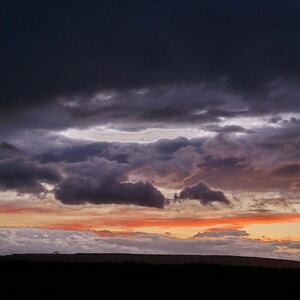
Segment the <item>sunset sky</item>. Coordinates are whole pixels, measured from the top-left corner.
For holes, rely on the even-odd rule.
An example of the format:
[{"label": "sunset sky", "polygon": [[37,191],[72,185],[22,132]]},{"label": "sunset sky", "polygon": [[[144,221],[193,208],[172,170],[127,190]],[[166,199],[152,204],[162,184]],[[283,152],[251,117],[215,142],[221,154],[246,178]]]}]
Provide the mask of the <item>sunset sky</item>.
[{"label": "sunset sky", "polygon": [[4,1],[0,5],[0,210],[0,254],[59,251],[64,252],[127,252],[223,254],[278,257],[300,259],[300,2],[272,0],[146,1],[47,1]]}]

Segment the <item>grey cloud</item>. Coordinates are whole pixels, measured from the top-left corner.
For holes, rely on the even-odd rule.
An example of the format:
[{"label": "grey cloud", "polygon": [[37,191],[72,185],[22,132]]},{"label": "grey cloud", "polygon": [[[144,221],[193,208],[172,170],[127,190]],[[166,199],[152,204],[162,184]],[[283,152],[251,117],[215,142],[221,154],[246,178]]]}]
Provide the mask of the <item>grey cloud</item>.
[{"label": "grey cloud", "polygon": [[[0,187],[4,190],[15,190],[19,192],[35,193],[39,193],[45,190],[42,183],[49,183],[54,185],[54,192],[57,199],[66,204],[82,204],[86,203],[103,204],[131,204],[161,208],[163,208],[165,198],[159,191],[148,182],[126,183],[127,179],[127,174],[130,169],[128,164],[99,157],[90,158],[95,148],[92,147],[88,150],[92,150],[84,161],[75,162],[61,163],[62,164],[54,163],[48,164],[31,161],[24,156],[0,161]],[[114,145],[110,145],[111,151],[105,153],[114,156]],[[101,154],[98,147],[96,147],[96,154]],[[74,152],[76,158],[77,152],[75,148]],[[57,170],[62,171],[62,177]],[[86,148],[79,148],[79,151]],[[84,150],[82,155],[85,156]],[[122,148],[122,145],[117,145]]]},{"label": "grey cloud", "polygon": [[288,124],[278,128],[261,129],[249,135],[237,136],[233,134],[218,134],[213,137],[190,139],[182,137],[175,139],[162,139],[155,142],[146,144],[109,142],[90,142],[60,138],[59,136],[45,135],[45,144],[43,138],[40,146],[37,139],[30,140],[29,136],[25,136],[26,144],[20,139],[15,146],[20,152],[9,150],[5,146],[0,152],[12,158],[17,157],[22,160],[29,161],[37,168],[51,167],[53,169],[62,170],[65,178],[76,176],[88,181],[97,179],[100,183],[106,178],[112,182],[125,182],[132,178],[143,181],[149,181],[153,186],[181,189],[185,186],[192,186],[201,181],[207,182],[207,184],[223,190],[274,190],[282,192],[290,188],[289,176],[280,176],[273,172],[285,166],[290,166],[300,159],[299,144],[299,130],[298,125]]},{"label": "grey cloud", "polygon": [[[210,122],[219,122],[221,117],[226,117],[228,118],[243,115],[247,112],[247,103],[243,103],[241,94],[238,96],[225,91],[224,88],[207,84],[201,84],[189,85],[184,84],[180,85],[175,85],[151,87],[147,93],[143,94],[139,94],[131,90],[114,91],[111,98],[105,99],[101,98],[101,95],[105,95],[106,91],[98,91],[91,95],[66,96],[58,100],[54,99],[51,105],[35,108],[28,111],[24,114],[19,114],[17,119],[14,119],[14,124],[9,125],[13,127],[16,124],[22,125],[26,128],[63,129],[73,127],[87,127],[93,125],[104,125],[108,124],[113,128],[124,130],[137,131],[142,129],[173,126],[189,126],[192,124],[199,127]],[[240,101],[235,110],[228,110],[225,106],[236,100],[237,97]],[[5,122],[10,124],[10,119]]]},{"label": "grey cloud", "polygon": [[[16,109],[22,109],[45,102],[58,95],[77,93],[86,94],[98,88],[134,88],[182,82],[196,82],[209,81],[226,83],[228,89],[253,94],[264,92],[266,84],[282,75],[287,79],[298,82],[299,76],[299,44],[297,39],[299,26],[298,13],[300,8],[297,1],[284,2],[266,0],[263,4],[257,0],[239,2],[231,0],[216,5],[215,1],[186,3],[179,1],[150,2],[146,4],[137,3],[130,5],[122,0],[113,3],[93,1],[86,3],[79,1],[67,1],[63,3],[50,1],[32,1],[30,5],[19,3],[14,4],[4,1],[1,5],[3,27],[2,56],[7,58],[1,64],[1,79],[4,87],[0,96],[3,102],[3,112],[7,114]],[[12,107],[6,99],[11,99],[16,104]],[[156,20],[163,20],[158,26]]]},{"label": "grey cloud", "polygon": [[172,140],[168,139],[161,139],[159,140],[155,143],[153,143],[153,146],[156,152],[163,155],[165,154],[167,157],[171,155],[178,150],[183,147],[190,145],[190,141],[186,138],[184,137],[180,137]]},{"label": "grey cloud", "polygon": [[241,140],[233,138],[231,136],[224,134],[219,134],[211,139],[207,139],[203,147],[204,150],[206,155],[209,155],[215,158],[220,159],[231,158],[242,159],[246,157],[246,146]]},{"label": "grey cloud", "polygon": [[[293,113],[298,111],[297,106],[293,105],[291,101],[285,101],[280,98],[282,102],[291,104],[282,107],[274,100],[273,89],[263,95],[254,97],[264,108],[254,105],[255,101],[239,92],[233,92],[221,84],[203,82],[203,83],[169,85],[159,86],[150,86],[147,92],[139,93],[131,89],[116,89],[112,91],[100,90],[90,93],[71,96],[66,95],[59,97],[53,98],[51,102],[20,110],[15,116],[1,119],[0,123],[2,128],[1,133],[5,139],[17,140],[16,134],[26,134],[27,130],[34,131],[40,130],[53,131],[75,128],[87,129],[91,126],[105,126],[122,131],[138,131],[153,128],[200,128],[219,133],[228,133],[241,132],[246,134],[253,133],[252,129],[247,128],[247,122],[243,127],[236,125],[228,125],[224,126],[220,123],[225,119],[234,121],[238,117],[255,117],[267,116],[274,119],[279,114],[283,112]],[[300,99],[300,91],[288,97]],[[277,125],[283,126],[287,120],[280,120]],[[295,118],[288,122],[296,125]],[[285,92],[281,97],[287,97]],[[290,88],[294,90],[295,86]],[[281,81],[278,85],[282,85]]]},{"label": "grey cloud", "polygon": [[190,187],[186,187],[177,195],[175,195],[174,199],[193,199],[198,200],[204,205],[210,205],[214,202],[219,202],[228,205],[230,204],[230,202],[222,191],[219,191],[211,189],[205,182],[199,182],[198,184]]},{"label": "grey cloud", "polygon": [[47,151],[34,157],[35,159],[43,163],[56,162],[69,162],[73,163],[87,160],[94,157],[100,157],[112,161],[116,161],[120,163],[129,163],[135,160],[135,165],[142,159],[146,160],[155,158],[165,160],[170,159],[174,153],[184,147],[188,146],[199,147],[204,141],[204,139],[192,139],[190,140],[184,137],[179,137],[174,139],[160,139],[154,143],[143,144],[131,142],[132,143],[108,142],[87,142],[79,144],[68,145],[60,149],[55,149],[51,151]]},{"label": "grey cloud", "polygon": [[138,144],[133,143],[101,142],[96,142],[92,143],[88,143],[77,145],[73,145],[67,146],[61,149],[55,149],[51,151],[47,151],[43,153],[36,156],[35,159],[36,159],[43,163],[52,162],[65,162],[72,163],[76,162],[85,161],[90,158],[97,157],[101,157],[113,161],[117,161],[121,163],[126,162],[139,152],[144,152],[142,146]]},{"label": "grey cloud", "polygon": [[128,168],[127,164],[123,164],[115,161],[111,161],[103,158],[98,158],[96,157],[82,162],[67,164],[65,165],[64,170],[67,174],[72,176],[74,175],[78,175],[83,178],[96,179],[100,181],[109,181],[114,180],[123,181],[127,179],[126,175]]},{"label": "grey cloud", "polygon": [[101,204],[118,204],[122,205],[131,204],[150,207],[163,208],[165,199],[161,192],[156,189],[149,183],[138,182],[136,183],[122,183],[108,179],[104,179],[103,181],[96,180],[79,177],[80,176],[70,176],[57,186],[55,193],[56,198],[65,204],[82,204],[86,203]]},{"label": "grey cloud", "polygon": [[61,178],[60,174],[55,169],[48,167],[38,165],[33,162],[28,161],[22,158],[17,158],[13,159],[0,160],[0,187],[5,190],[11,189],[20,192],[39,193],[45,190],[41,184],[42,183],[46,183],[55,184],[59,182]]},{"label": "grey cloud", "polygon": [[271,174],[275,176],[286,178],[296,178],[300,177],[300,166],[297,164],[290,164],[288,165],[282,166],[274,170]]},{"label": "grey cloud", "polygon": [[[214,201],[228,205],[229,201],[221,190],[272,191],[282,193],[281,203],[287,203],[285,192],[295,192],[298,188],[300,149],[299,118],[300,104],[300,39],[299,1],[261,0],[244,1],[228,0],[217,4],[218,1],[135,1],[135,5],[128,5],[127,1],[68,1],[32,0],[29,4],[21,1],[0,1],[1,45],[0,79],[2,84],[0,95],[0,186],[1,190],[36,193],[44,191],[43,182],[54,184],[56,197],[64,203],[119,203],[163,207],[164,197],[155,187],[183,189],[177,199],[196,198],[205,205]],[[146,129],[205,129],[210,137],[166,139],[147,144],[127,143],[89,142],[65,138],[57,132],[68,129],[88,129],[92,126],[127,131],[138,131]],[[248,124],[245,117],[263,118],[265,126]],[[268,208],[278,204],[270,200]],[[256,203],[256,208],[266,208],[260,203]]]},{"label": "grey cloud", "polygon": [[1,142],[0,145],[0,159],[11,158],[11,157],[20,156],[24,154],[23,151],[22,151],[13,145],[13,144],[5,142]]},{"label": "grey cloud", "polygon": [[205,238],[210,237],[214,238],[229,237],[244,237],[249,235],[246,231],[242,230],[218,230],[213,230],[213,231],[197,233],[197,234],[192,237],[197,238]]},{"label": "grey cloud", "polygon": [[[79,94],[75,96],[65,96],[53,99],[48,103],[18,112],[17,116],[1,120],[2,126],[7,126],[6,135],[13,134],[16,129],[45,130],[61,130],[69,128],[86,128],[90,126],[105,125],[115,129],[137,131],[150,128],[191,127],[202,128],[217,132],[237,132],[252,133],[249,129],[234,125],[222,126],[217,125],[225,118],[231,120],[237,117],[273,115],[284,112],[293,112],[297,111],[294,106],[290,105],[286,108],[279,109],[276,105],[271,109],[274,102],[273,95],[265,95],[257,97],[259,103],[264,103],[265,109],[258,109],[251,100],[246,100],[244,95],[240,93],[234,93],[222,85],[206,83],[196,83],[194,84],[184,84],[161,86],[151,86],[148,92],[140,94],[133,90],[114,90],[110,98],[105,96],[108,92],[104,90],[100,90],[91,94]],[[278,123],[283,124],[283,121]]]},{"label": "grey cloud", "polygon": [[[283,210],[287,210],[289,211],[296,212],[296,210],[294,206],[293,205],[293,200],[280,196],[282,197],[264,197],[261,199],[255,199],[257,198],[252,199],[252,203],[251,208],[254,209],[259,212],[259,211],[264,212],[271,211],[274,207],[279,208]],[[294,184],[293,188],[295,189],[296,187]],[[284,195],[286,193],[282,192],[280,192]]]},{"label": "grey cloud", "polygon": [[22,151],[18,149],[18,148],[11,144],[6,142],[2,142],[1,144],[0,142],[0,148],[7,151],[8,152],[15,153],[19,154],[23,152]]},{"label": "grey cloud", "polygon": [[[106,143],[102,142],[96,143],[91,143],[86,145],[70,147],[56,151],[47,152],[36,157],[41,163],[59,163],[68,162],[69,166],[63,167],[69,172],[78,172],[74,169],[88,168],[93,169],[97,172],[97,165],[102,158],[102,170],[104,177],[109,175],[104,171],[108,168],[122,173],[125,177],[126,173],[136,174],[146,180],[151,180],[154,185],[160,185],[167,184],[166,180],[169,179],[169,183],[182,181],[193,173],[198,168],[196,163],[201,163],[201,155],[199,146],[203,143],[201,139],[189,140],[185,138],[177,138],[179,139],[167,140],[167,139],[148,144],[128,143]],[[173,181],[170,177],[174,176]],[[81,165],[78,162],[85,163]],[[105,166],[103,165],[106,159]]]},{"label": "grey cloud", "polygon": [[152,234],[145,234],[141,233],[135,234],[134,238],[118,237],[103,237],[94,232],[88,231],[62,230],[52,230],[46,229],[21,227],[17,228],[2,227],[0,230],[0,254],[5,255],[15,253],[52,253],[57,250],[60,253],[136,253],[144,254],[146,252],[150,254],[193,254],[216,255],[234,255],[256,257],[280,258],[289,259],[300,260],[299,252],[291,252],[290,249],[299,249],[299,242],[293,241],[264,241],[247,239],[239,236],[231,237],[225,237],[218,239],[203,238],[199,239],[178,239]]},{"label": "grey cloud", "polygon": [[222,126],[216,125],[208,125],[210,126],[206,126],[205,129],[208,130],[218,133],[253,133],[253,131],[245,128],[241,126],[233,125],[229,125],[221,127]]},{"label": "grey cloud", "polygon": [[[19,131],[34,130],[56,130],[70,128],[86,128],[92,125],[107,125],[113,128],[136,130],[148,128],[174,127],[178,126],[190,128],[217,124],[223,118],[233,118],[241,116],[254,116],[273,115],[273,121],[283,112],[299,112],[299,48],[298,36],[300,4],[295,1],[266,0],[263,4],[258,0],[240,2],[232,0],[216,5],[215,1],[195,1],[191,3],[167,0],[162,3],[155,1],[130,5],[120,0],[113,3],[93,1],[86,3],[75,1],[54,2],[33,0],[30,5],[1,1],[2,39],[1,60],[0,77],[3,87],[0,94],[1,110],[1,134],[10,137]],[[246,131],[230,125],[224,128],[215,127],[216,132]],[[297,124],[295,116],[290,122]],[[155,20],[165,20],[158,24]]]},{"label": "grey cloud", "polygon": [[[182,138],[172,139],[163,139],[149,144],[106,142],[85,143],[81,145],[76,143],[47,152],[42,153],[34,158],[43,163],[52,163],[63,165],[67,172],[73,172],[77,162],[94,161],[85,167],[93,169],[92,163],[95,165],[95,159],[102,159],[113,162],[102,168],[103,170],[110,165],[110,169],[115,167],[120,170],[125,181],[128,174],[147,180],[156,186],[179,188],[189,185],[193,185],[202,180],[213,186],[228,190],[240,189],[253,190],[270,189],[283,190],[289,187],[288,178],[271,173],[279,168],[293,164],[300,159],[299,144],[299,128],[295,125],[287,125],[279,128],[262,129],[249,135],[237,136],[230,134],[219,134],[213,137],[193,139]],[[64,166],[66,161],[70,166]]]}]

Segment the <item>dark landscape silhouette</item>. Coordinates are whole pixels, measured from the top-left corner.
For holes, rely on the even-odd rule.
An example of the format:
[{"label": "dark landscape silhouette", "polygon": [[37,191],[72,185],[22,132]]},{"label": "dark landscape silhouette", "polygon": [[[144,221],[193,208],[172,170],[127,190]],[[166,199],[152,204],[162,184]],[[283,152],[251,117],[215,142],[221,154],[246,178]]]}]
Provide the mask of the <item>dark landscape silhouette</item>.
[{"label": "dark landscape silhouette", "polygon": [[164,297],[168,299],[172,297],[194,297],[198,299],[246,299],[291,299],[292,295],[300,292],[300,262],[295,261],[248,257],[228,256],[164,255],[107,254],[18,254],[0,257],[1,275],[1,286],[0,293],[1,299],[45,299],[63,298],[68,299],[86,299],[91,296],[97,299],[118,299],[132,297],[143,299],[153,299],[153,297]]}]

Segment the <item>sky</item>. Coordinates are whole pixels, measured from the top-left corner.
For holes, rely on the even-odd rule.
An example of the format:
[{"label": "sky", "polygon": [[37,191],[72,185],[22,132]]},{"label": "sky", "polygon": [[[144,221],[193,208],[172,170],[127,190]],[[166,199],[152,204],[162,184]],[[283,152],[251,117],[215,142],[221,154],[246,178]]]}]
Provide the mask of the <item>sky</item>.
[{"label": "sky", "polygon": [[59,251],[64,253],[93,252],[220,254],[290,258],[300,260],[300,12],[300,1],[259,0],[191,1],[116,1],[43,0],[20,1],[2,0],[0,7],[0,254]]}]

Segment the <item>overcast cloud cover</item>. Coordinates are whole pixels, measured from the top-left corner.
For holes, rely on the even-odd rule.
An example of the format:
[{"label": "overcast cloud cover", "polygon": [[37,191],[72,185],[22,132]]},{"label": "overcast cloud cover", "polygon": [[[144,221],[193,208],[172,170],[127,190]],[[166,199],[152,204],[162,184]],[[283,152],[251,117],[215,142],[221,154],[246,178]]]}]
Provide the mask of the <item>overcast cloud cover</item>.
[{"label": "overcast cloud cover", "polygon": [[[300,6],[297,1],[229,1],[221,3],[217,1],[153,1],[142,3],[135,1],[90,1],[86,3],[79,1],[32,1],[28,3],[1,1],[1,55],[6,58],[1,61],[1,108],[0,185],[3,190],[11,189],[19,192],[39,193],[43,191],[42,183],[52,184],[56,198],[66,204],[101,203],[129,203],[163,208],[164,197],[156,188],[168,187],[185,190],[178,194],[180,198],[195,198],[207,204],[207,193],[194,193],[191,186],[208,185],[218,189],[275,189],[284,192],[290,189],[296,190],[299,184],[299,129],[300,124],[299,97],[299,42],[298,35]],[[92,142],[80,134],[81,141],[57,133],[58,130],[95,128],[102,125],[102,131],[113,129],[119,130],[119,135],[157,128],[163,138],[167,129],[181,130],[198,129],[200,134],[191,139],[181,137],[156,141],[148,144],[109,142],[99,140]],[[220,192],[214,200],[229,205],[229,200]]]},{"label": "overcast cloud cover", "polygon": [[219,121],[221,117],[254,116],[282,113],[299,112],[299,51],[300,45],[298,37],[299,20],[298,15],[300,7],[298,1],[266,1],[229,0],[225,2],[214,1],[148,1],[144,3],[137,1],[90,1],[86,3],[79,1],[45,1],[15,2],[4,0],[1,4],[1,56],[5,58],[1,62],[1,125],[7,130],[30,128],[64,128],[72,126],[87,126],[93,124],[108,124],[114,127],[136,129],[152,126],[192,125],[199,126],[203,123]]},{"label": "overcast cloud cover", "polygon": [[[0,4],[0,139],[0,192],[15,192],[21,195],[45,199],[50,195],[62,205],[83,207],[87,205],[133,205],[164,210],[174,203],[184,203],[192,199],[202,205],[202,209],[231,210],[233,216],[237,205],[243,205],[247,213],[270,213],[284,209],[297,214],[300,194],[300,18],[300,2],[295,0],[285,1],[273,0],[179,1],[175,0],[155,1],[107,1],[51,0],[13,1],[3,0]],[[256,198],[248,198],[248,193],[257,193]],[[249,243],[247,239],[233,239],[238,242]],[[176,242],[160,236],[163,241]],[[88,239],[91,233],[82,233]],[[196,244],[205,242],[192,240]],[[7,199],[0,199],[0,205]]]}]

